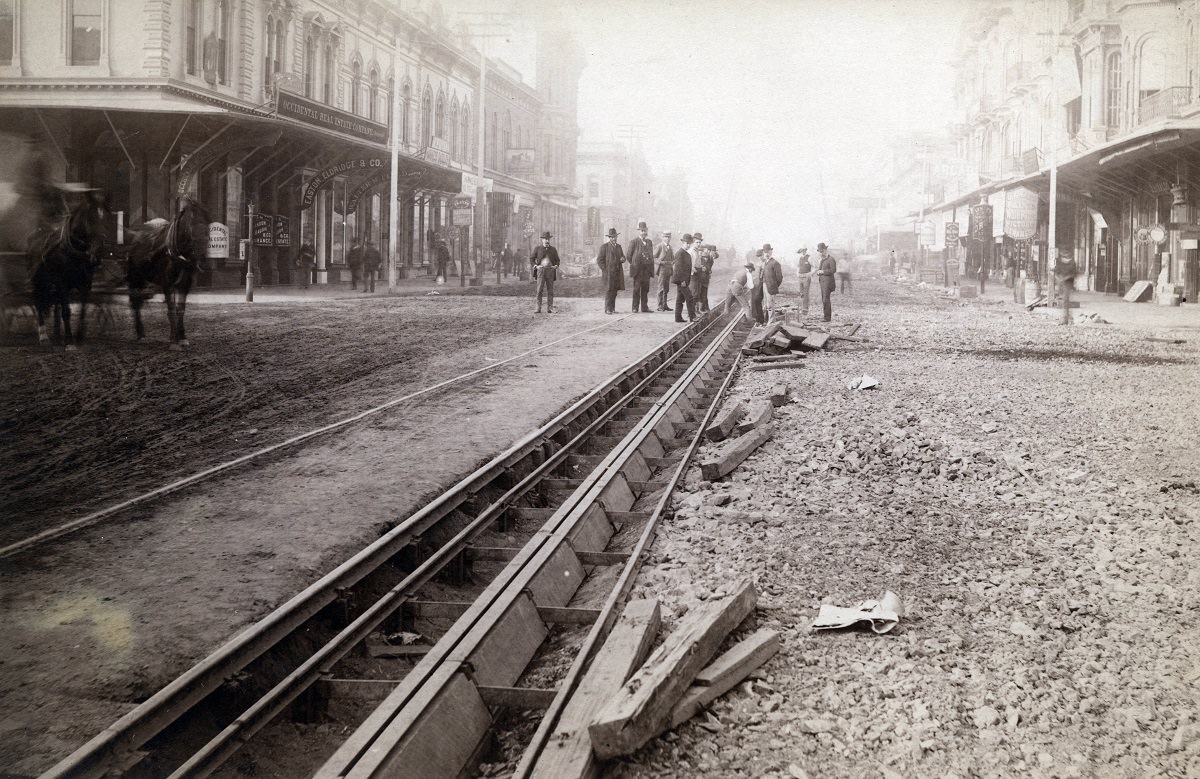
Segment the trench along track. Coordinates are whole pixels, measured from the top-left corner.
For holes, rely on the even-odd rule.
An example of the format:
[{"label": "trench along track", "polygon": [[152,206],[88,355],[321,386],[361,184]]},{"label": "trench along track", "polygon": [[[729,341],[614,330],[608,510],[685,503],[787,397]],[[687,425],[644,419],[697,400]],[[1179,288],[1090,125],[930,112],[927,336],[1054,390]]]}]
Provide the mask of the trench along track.
[{"label": "trench along track", "polygon": [[[217,769],[252,736],[297,702],[320,701],[336,674],[336,664],[380,629],[428,611],[463,615],[405,678],[402,689],[445,677],[445,671],[425,673],[433,658],[457,659],[466,646],[455,636],[487,634],[486,624],[504,624],[509,611],[529,617],[530,599],[498,595],[515,587],[508,572],[516,570],[521,589],[538,581],[534,567],[572,555],[570,581],[581,582],[582,566],[626,563],[618,587],[603,610],[572,610],[553,605],[531,606],[548,620],[596,621],[583,650],[592,649],[613,622],[612,609],[632,580],[630,555],[603,552],[616,524],[641,523],[646,529],[632,556],[635,562],[686,463],[690,440],[677,435],[724,389],[712,388],[713,359],[736,360],[737,350],[729,344],[737,323],[726,324],[713,313],[700,324],[682,330],[418,511],[375,542],[175,680],[44,774],[49,777],[130,776],[205,776]],[[484,592],[487,606],[423,601],[420,589],[442,571],[472,572],[480,560],[514,558]],[[483,546],[478,539],[492,527],[531,521],[547,523],[531,530],[532,544],[521,550]],[[290,637],[319,634],[332,637],[282,673],[278,656],[293,654]],[[634,491],[661,495],[653,511],[630,512],[615,506],[632,503]],[[500,679],[520,672],[510,646],[489,653],[499,657]],[[665,482],[650,478],[649,468],[676,467],[675,476]],[[361,608],[356,587],[385,593]],[[547,604],[563,601],[565,589],[550,587]],[[252,679],[257,692],[251,699],[240,694]],[[562,477],[583,468],[592,470],[584,479]],[[332,611],[339,613],[337,631],[327,626]],[[668,448],[688,450],[675,458],[664,457]],[[472,654],[472,663],[484,666],[483,654]],[[609,454],[585,454],[589,446]]]}]

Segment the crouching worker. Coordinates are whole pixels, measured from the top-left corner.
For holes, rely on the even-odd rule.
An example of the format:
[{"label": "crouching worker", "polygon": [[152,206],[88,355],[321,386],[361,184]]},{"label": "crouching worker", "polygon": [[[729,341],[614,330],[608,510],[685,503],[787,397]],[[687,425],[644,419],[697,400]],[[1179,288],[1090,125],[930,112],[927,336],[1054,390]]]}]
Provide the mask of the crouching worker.
[{"label": "crouching worker", "polygon": [[725,313],[731,313],[734,301],[740,303],[743,317],[750,321],[751,317],[749,291],[751,275],[755,270],[754,263],[746,262],[742,269],[738,270],[730,280],[725,303]]}]

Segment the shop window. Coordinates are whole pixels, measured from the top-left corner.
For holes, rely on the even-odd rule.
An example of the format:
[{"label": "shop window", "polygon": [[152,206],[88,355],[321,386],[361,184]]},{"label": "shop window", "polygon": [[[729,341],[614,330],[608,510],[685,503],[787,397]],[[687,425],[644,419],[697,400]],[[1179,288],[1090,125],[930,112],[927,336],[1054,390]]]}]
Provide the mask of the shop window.
[{"label": "shop window", "polygon": [[15,51],[15,20],[12,0],[0,0],[0,66],[12,66]]},{"label": "shop window", "polygon": [[70,65],[96,65],[100,63],[102,31],[101,0],[73,0],[71,4],[71,26]]}]

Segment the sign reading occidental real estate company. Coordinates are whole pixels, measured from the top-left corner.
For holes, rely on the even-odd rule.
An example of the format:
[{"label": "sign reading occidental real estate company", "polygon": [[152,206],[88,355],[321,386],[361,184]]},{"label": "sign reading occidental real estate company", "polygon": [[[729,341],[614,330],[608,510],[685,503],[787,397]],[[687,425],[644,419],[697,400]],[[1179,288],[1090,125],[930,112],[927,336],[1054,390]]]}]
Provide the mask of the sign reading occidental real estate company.
[{"label": "sign reading occidental real estate company", "polygon": [[387,125],[381,124],[284,91],[280,90],[277,100],[276,108],[278,115],[287,117],[363,140],[385,145],[389,137],[389,129]]},{"label": "sign reading occidental real estate company", "polygon": [[1018,187],[1005,192],[1005,206],[1003,220],[1004,234],[1015,240],[1030,240],[1036,235],[1039,197],[1037,192],[1024,187]]}]

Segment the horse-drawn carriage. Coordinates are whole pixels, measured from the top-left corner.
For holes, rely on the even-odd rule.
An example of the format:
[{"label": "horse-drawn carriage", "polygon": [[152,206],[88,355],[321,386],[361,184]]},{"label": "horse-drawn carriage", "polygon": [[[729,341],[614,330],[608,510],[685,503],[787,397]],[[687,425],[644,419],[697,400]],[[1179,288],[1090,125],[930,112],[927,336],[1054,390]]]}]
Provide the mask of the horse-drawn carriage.
[{"label": "horse-drawn carriage", "polygon": [[[10,137],[0,138],[0,159],[6,151],[11,155],[0,173],[0,223],[0,328],[9,328],[20,313],[31,309],[37,321],[39,343],[49,342],[45,319],[56,309],[67,348],[73,348],[82,337],[90,303],[110,304],[119,295],[128,296],[138,340],[144,337],[141,310],[146,300],[160,290],[165,298],[173,348],[187,344],[184,322],[187,295],[207,249],[208,217],[197,204],[185,198],[172,220],[155,220],[131,232],[132,241],[118,248],[103,192],[83,185],[53,184],[47,180],[35,151]],[[72,304],[79,308],[78,325],[72,330]],[[104,304],[100,305],[101,321],[112,318]]]}]

